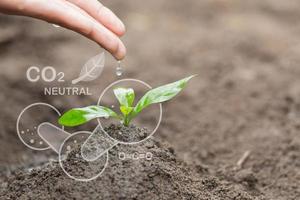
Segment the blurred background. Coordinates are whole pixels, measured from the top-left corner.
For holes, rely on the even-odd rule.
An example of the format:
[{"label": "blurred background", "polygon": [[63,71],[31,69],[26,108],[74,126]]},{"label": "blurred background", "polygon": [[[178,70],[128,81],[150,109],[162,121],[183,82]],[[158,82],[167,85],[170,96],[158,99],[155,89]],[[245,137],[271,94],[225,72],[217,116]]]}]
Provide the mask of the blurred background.
[{"label": "blurred background", "polygon": [[[174,81],[192,74],[198,74],[183,93],[174,100],[164,105],[163,121],[155,136],[171,144],[180,158],[185,161],[226,179],[230,179],[229,173],[246,151],[251,153],[243,166],[255,179],[259,188],[270,196],[285,199],[298,199],[300,192],[300,148],[299,144],[300,114],[300,2],[295,0],[286,1],[278,0],[229,0],[143,1],[131,0],[123,1],[119,0],[111,1],[105,0],[101,2],[113,10],[125,23],[127,32],[122,39],[127,47],[128,54],[122,64],[125,71],[122,78],[136,78],[144,81],[153,86],[157,86]],[[51,97],[43,95],[44,83],[34,84],[28,82],[25,75],[28,66],[52,66],[66,74],[66,78],[70,80],[76,77],[87,59],[103,51],[99,46],[77,34],[61,28],[56,28],[44,22],[28,18],[0,15],[0,93],[0,122],[1,126],[0,137],[0,165],[1,173],[8,173],[15,168],[48,159],[47,152],[33,152],[23,145],[18,139],[15,126],[18,115],[24,107],[35,102],[47,102],[64,111],[70,108],[89,105],[96,102],[102,90],[109,84],[118,79],[115,73],[117,63],[108,53],[105,69],[101,77],[84,85],[92,88],[93,96],[77,96]]]}]

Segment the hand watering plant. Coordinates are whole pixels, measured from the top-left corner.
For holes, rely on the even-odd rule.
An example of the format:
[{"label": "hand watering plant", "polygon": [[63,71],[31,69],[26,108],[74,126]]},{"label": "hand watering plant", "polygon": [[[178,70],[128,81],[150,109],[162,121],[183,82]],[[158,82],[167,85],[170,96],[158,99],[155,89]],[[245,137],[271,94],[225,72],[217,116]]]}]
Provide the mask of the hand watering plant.
[{"label": "hand watering plant", "polygon": [[179,92],[183,90],[189,80],[195,76],[191,76],[181,80],[149,90],[138,102],[134,107],[133,103],[135,99],[135,94],[133,88],[117,88],[113,90],[115,95],[119,102],[120,106],[120,110],[121,114],[118,114],[109,108],[101,106],[94,105],[82,108],[75,108],[68,111],[59,119],[59,124],[72,127],[80,125],[85,123],[93,119],[101,117],[107,118],[111,117],[116,119],[121,120],[124,126],[128,126],[133,119],[145,108],[152,104],[161,103],[169,100],[176,96]]}]

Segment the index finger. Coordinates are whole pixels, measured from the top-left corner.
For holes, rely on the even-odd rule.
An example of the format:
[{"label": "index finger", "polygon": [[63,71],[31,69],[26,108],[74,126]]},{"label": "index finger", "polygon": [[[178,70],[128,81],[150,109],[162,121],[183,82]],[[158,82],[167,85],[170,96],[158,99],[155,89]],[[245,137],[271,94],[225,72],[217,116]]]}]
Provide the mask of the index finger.
[{"label": "index finger", "polygon": [[77,9],[70,5],[66,1],[54,0],[50,1],[46,0],[26,0],[26,3],[23,8],[22,13],[23,14],[44,20],[49,22],[54,23],[75,31],[91,39],[99,44],[104,48],[110,52],[115,58],[119,60],[123,59],[126,53],[126,49],[124,45],[120,39],[113,33],[101,24],[94,22],[93,18],[90,17],[84,14],[84,11],[81,12]]},{"label": "index finger", "polygon": [[109,9],[101,4],[98,0],[66,0],[74,4],[82,9],[95,19],[113,32],[118,35],[121,36],[125,33],[125,27],[121,20]]}]

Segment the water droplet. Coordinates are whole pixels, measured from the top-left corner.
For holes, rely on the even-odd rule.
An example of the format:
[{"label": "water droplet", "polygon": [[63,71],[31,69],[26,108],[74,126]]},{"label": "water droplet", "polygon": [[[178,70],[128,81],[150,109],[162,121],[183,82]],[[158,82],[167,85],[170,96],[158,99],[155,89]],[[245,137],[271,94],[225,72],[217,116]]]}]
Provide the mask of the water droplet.
[{"label": "water droplet", "polygon": [[122,132],[120,131],[117,133],[120,135],[122,135]]},{"label": "water droplet", "polygon": [[75,155],[78,159],[79,155],[79,154],[75,154]]},{"label": "water droplet", "polygon": [[116,70],[116,74],[117,76],[121,76],[123,72],[121,68],[117,68]]},{"label": "water droplet", "polygon": [[21,131],[21,134],[24,134],[24,131]]},{"label": "water droplet", "polygon": [[39,144],[42,145],[43,143],[43,141],[40,141]]},{"label": "water droplet", "polygon": [[32,133],[31,131],[31,135],[34,135],[33,131]]},{"label": "water droplet", "polygon": [[32,144],[35,142],[34,139],[31,139],[30,142]]},{"label": "water droplet", "polygon": [[77,143],[77,140],[74,140],[74,143]]},{"label": "water droplet", "polygon": [[71,146],[67,146],[67,150],[70,151],[71,150]]},{"label": "water droplet", "polygon": [[123,74],[123,70],[121,65],[121,61],[118,61],[118,66],[116,68],[116,74],[117,76],[121,76]]},{"label": "water droplet", "polygon": [[27,133],[28,132],[31,130],[27,129]]},{"label": "water droplet", "polygon": [[112,105],[111,104],[111,108],[114,108],[116,106]]},{"label": "water droplet", "polygon": [[35,129],[37,129],[36,125],[34,128]]}]

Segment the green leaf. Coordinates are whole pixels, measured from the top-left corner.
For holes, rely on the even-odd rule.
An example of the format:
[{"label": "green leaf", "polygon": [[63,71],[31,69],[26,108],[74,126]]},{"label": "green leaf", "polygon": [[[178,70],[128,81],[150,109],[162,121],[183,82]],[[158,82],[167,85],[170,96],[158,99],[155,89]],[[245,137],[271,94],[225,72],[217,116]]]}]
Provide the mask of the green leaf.
[{"label": "green leaf", "polygon": [[133,107],[120,106],[120,110],[124,116],[126,116],[130,114],[132,112],[133,108]]},{"label": "green leaf", "polygon": [[87,106],[89,107],[79,108],[75,108],[70,110],[65,113],[60,117],[58,123],[64,126],[69,126],[71,127],[80,125],[85,123],[93,119],[100,117],[106,117],[104,118],[111,117],[118,118],[118,116],[115,112],[108,108],[100,106]]},{"label": "green leaf", "polygon": [[115,95],[117,98],[121,106],[131,107],[133,103],[135,98],[135,94],[133,89],[131,88],[117,88],[113,90]]},{"label": "green leaf", "polygon": [[159,103],[161,103],[169,100],[176,96],[186,85],[188,81],[194,77],[196,75],[193,75],[175,82],[153,89],[147,92],[139,101],[135,107],[131,115],[131,118],[135,117],[140,112],[147,107],[152,104]]}]

